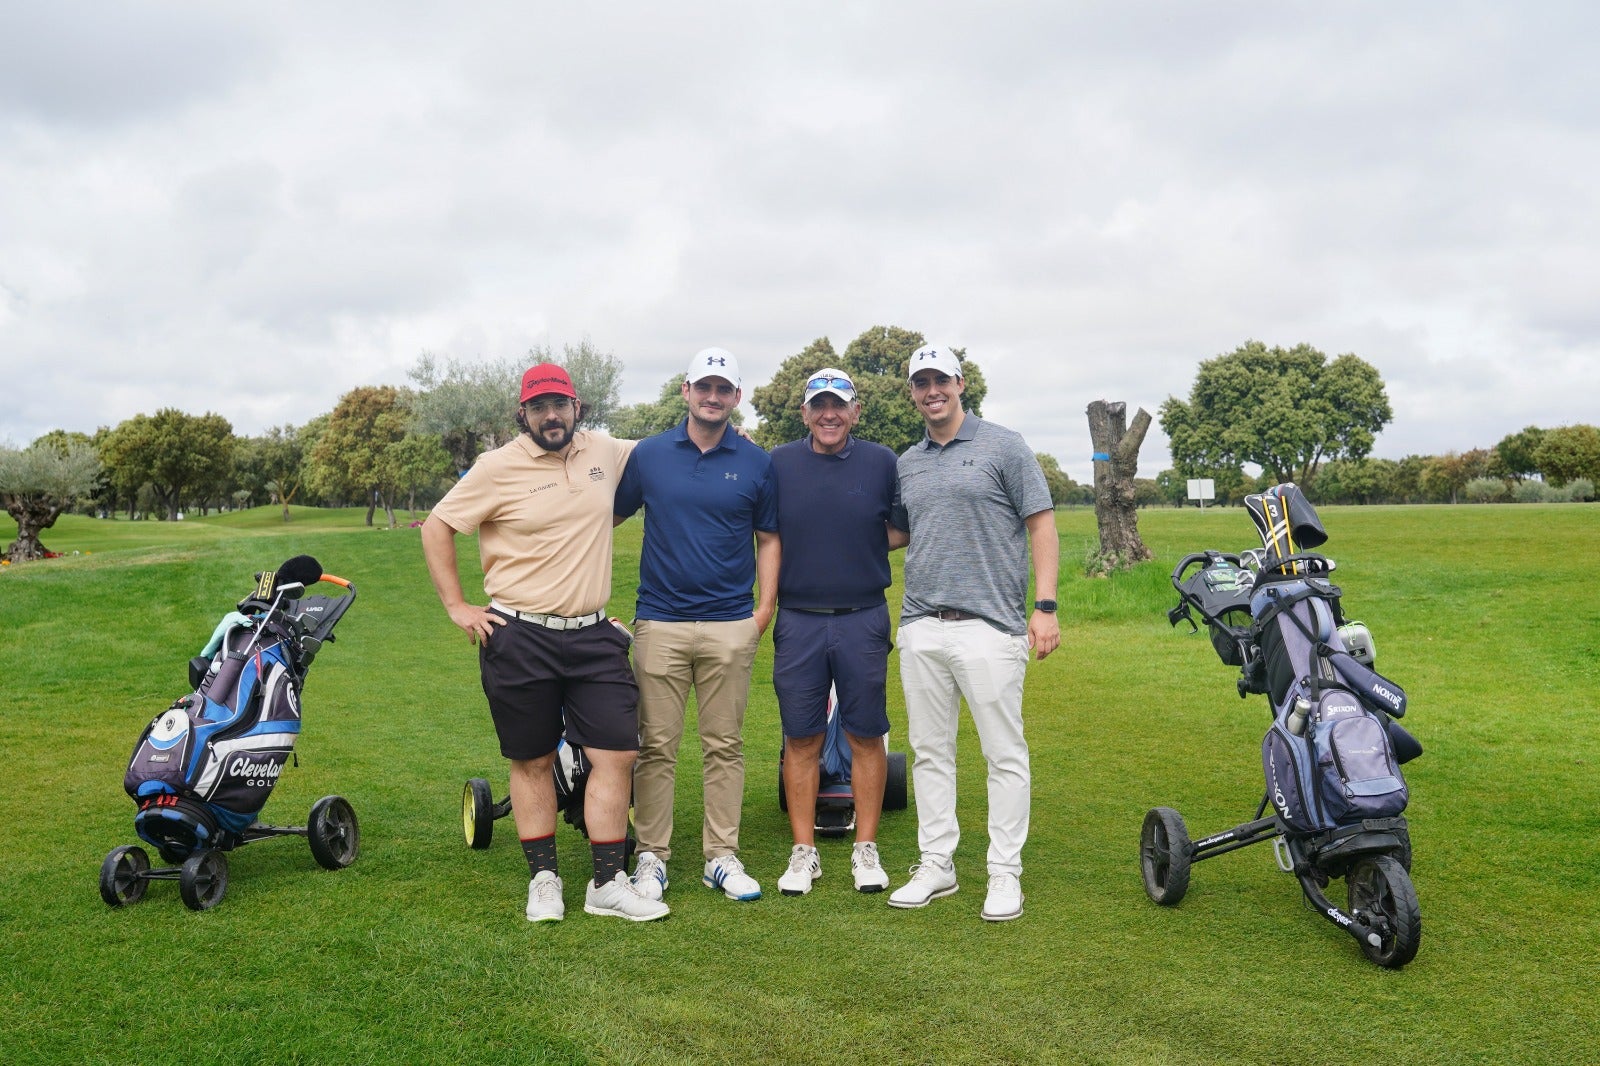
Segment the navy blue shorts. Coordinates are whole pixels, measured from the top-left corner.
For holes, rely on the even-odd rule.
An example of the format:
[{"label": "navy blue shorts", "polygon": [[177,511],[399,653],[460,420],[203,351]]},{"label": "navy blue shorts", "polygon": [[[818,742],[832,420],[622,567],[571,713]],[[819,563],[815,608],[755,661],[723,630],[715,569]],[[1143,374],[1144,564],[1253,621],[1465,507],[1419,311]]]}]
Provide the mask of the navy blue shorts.
[{"label": "navy blue shorts", "polygon": [[848,734],[865,739],[885,736],[889,730],[886,703],[887,662],[892,646],[887,604],[840,614],[822,614],[780,607],[773,630],[774,654],[774,688],[778,699],[784,735],[797,738],[816,736],[825,731],[827,702],[830,685],[836,686],[841,723]]},{"label": "navy blue shorts", "polygon": [[604,750],[637,751],[639,747],[637,707],[639,691],[627,656],[631,638],[607,620],[580,629],[559,631],[510,617],[479,647],[482,682],[504,758],[516,760],[537,759],[554,751],[564,729],[570,744]]}]

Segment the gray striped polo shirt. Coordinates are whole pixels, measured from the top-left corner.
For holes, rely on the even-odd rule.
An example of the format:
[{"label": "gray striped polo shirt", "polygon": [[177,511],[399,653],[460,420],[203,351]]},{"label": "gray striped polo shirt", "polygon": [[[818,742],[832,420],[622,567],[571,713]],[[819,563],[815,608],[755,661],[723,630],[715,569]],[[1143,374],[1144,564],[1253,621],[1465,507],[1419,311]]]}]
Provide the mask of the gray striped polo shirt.
[{"label": "gray striped polo shirt", "polygon": [[967,412],[954,439],[941,447],[926,436],[901,454],[897,464],[901,501],[890,521],[911,535],[904,566],[904,594],[900,626],[945,607],[975,614],[1004,632],[1019,636],[1027,632],[1028,537],[1024,519],[1053,507],[1047,484],[1036,457],[1020,434]]}]

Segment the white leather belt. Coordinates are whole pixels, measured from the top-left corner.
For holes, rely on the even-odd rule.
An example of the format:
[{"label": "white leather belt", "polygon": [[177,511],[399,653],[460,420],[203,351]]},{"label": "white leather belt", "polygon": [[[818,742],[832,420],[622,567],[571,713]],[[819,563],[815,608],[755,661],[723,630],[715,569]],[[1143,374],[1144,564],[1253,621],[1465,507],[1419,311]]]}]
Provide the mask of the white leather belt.
[{"label": "white leather belt", "polygon": [[605,618],[605,611],[601,610],[584,616],[568,617],[517,611],[491,601],[490,608],[515,618],[553,630],[576,630],[595,624]]}]

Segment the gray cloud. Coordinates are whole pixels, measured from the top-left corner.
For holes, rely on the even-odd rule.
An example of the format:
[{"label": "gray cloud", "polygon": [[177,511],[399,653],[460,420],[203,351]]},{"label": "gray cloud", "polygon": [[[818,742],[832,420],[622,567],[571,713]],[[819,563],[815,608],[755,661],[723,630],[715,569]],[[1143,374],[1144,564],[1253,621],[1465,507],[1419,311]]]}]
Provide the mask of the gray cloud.
[{"label": "gray cloud", "polygon": [[[429,4],[275,5],[268,13],[211,5],[34,5],[10,19],[0,58],[0,341],[9,383],[0,402],[0,436],[21,443],[50,428],[90,429],[164,406],[219,411],[245,433],[326,411],[356,384],[401,383],[420,351],[495,359],[587,337],[625,360],[624,401],[646,399],[706,343],[732,347],[754,383],[821,334],[841,347],[866,327],[891,322],[967,348],[991,381],[986,410],[1087,478],[1086,403],[1104,397],[1151,409],[1190,388],[1198,363],[1251,339],[1359,354],[1381,370],[1397,414],[1377,453],[1394,457],[1486,446],[1525,425],[1600,420],[1595,306],[1599,77],[1587,54],[1597,16],[1578,3],[1515,10],[1492,4],[1228,6],[1007,3],[857,4],[829,15],[744,6],[477,4],[469,16]],[[1167,466],[1166,441],[1154,432],[1143,453],[1146,474]]]}]

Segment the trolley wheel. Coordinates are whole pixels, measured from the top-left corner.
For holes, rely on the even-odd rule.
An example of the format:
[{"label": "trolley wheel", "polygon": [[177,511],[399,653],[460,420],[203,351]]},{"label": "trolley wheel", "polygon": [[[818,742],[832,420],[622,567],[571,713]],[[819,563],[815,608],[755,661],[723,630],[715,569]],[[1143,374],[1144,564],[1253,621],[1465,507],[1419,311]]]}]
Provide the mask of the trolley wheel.
[{"label": "trolley wheel", "polygon": [[1143,822],[1140,851],[1141,870],[1146,893],[1152,901],[1166,906],[1176,905],[1185,896],[1189,884],[1192,855],[1191,842],[1181,815],[1174,808],[1158,807],[1149,811]]},{"label": "trolley wheel", "polygon": [[887,769],[885,781],[884,810],[905,810],[908,804],[908,795],[907,756],[905,752],[887,752]]},{"label": "trolley wheel", "polygon": [[110,906],[119,907],[135,903],[142,899],[148,887],[148,880],[144,875],[150,870],[150,862],[147,854],[139,845],[118,846],[108,854],[102,864],[99,881],[100,893],[104,901]]},{"label": "trolley wheel", "polygon": [[1376,946],[1364,940],[1361,949],[1371,961],[1386,968],[1399,969],[1414,958],[1420,946],[1421,930],[1420,908],[1411,879],[1400,862],[1390,855],[1365,856],[1355,862],[1346,876],[1349,909],[1352,914],[1375,928],[1380,941]]},{"label": "trolley wheel", "polygon": [[222,852],[214,849],[202,849],[191,855],[180,868],[179,879],[180,895],[185,905],[192,910],[199,911],[209,909],[221,901],[226,890],[228,881],[228,864]]},{"label": "trolley wheel", "polygon": [[491,845],[495,815],[492,788],[484,778],[473,778],[466,782],[462,796],[462,815],[464,836],[469,847],[475,849],[486,849]]},{"label": "trolley wheel", "polygon": [[351,805],[342,796],[324,796],[311,809],[308,822],[307,839],[314,858],[325,869],[334,870],[346,867],[355,861],[359,851],[359,827],[357,817]]}]

